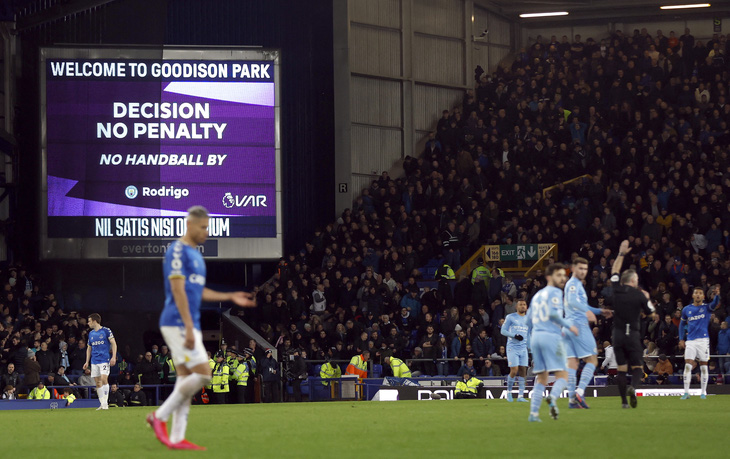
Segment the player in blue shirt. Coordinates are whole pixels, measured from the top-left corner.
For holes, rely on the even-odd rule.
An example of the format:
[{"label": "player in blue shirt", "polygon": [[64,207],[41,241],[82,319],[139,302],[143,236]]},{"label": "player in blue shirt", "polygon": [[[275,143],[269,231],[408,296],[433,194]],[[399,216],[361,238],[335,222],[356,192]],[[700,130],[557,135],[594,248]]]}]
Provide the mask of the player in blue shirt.
[{"label": "player in blue shirt", "polygon": [[507,402],[513,402],[512,389],[514,384],[515,378],[519,373],[518,381],[519,389],[517,402],[529,402],[523,396],[525,388],[525,381],[526,369],[528,365],[528,358],[527,343],[526,339],[528,331],[527,317],[526,313],[527,309],[527,303],[523,298],[517,301],[516,308],[517,312],[507,315],[501,329],[501,334],[508,337],[506,349],[508,364],[510,369],[510,373],[507,379]]},{"label": "player in blue shirt", "polygon": [[708,329],[711,317],[711,312],[717,308],[720,300],[719,293],[719,285],[713,289],[714,300],[708,304],[704,303],[705,294],[702,288],[695,287],[693,293],[693,304],[683,307],[679,331],[679,347],[685,349],[684,389],[685,393],[680,399],[685,400],[690,398],[689,391],[691,380],[691,373],[699,361],[701,376],[701,398],[706,399],[708,378],[709,380],[708,364],[710,352]]},{"label": "player in blue shirt", "polygon": [[[211,371],[200,328],[200,311],[201,301],[212,302],[223,302],[230,301],[241,307],[256,307],[255,300],[252,294],[244,292],[219,292],[206,288],[206,263],[196,248],[207,239],[209,220],[208,211],[199,205],[188,209],[186,233],[182,238],[171,244],[166,253],[163,265],[166,299],[160,319],[161,332],[171,353],[177,376],[173,392],[157,410],[147,416],[147,422],[152,426],[159,441],[173,449],[200,450],[204,448],[185,440],[188,414],[192,397],[212,379]],[[167,420],[174,415],[173,427],[168,439]]]},{"label": "player in blue shirt", "polygon": [[566,281],[566,267],[558,262],[547,266],[545,273],[548,285],[535,294],[531,301],[528,312],[529,342],[533,357],[533,370],[536,375],[536,380],[533,391],[530,414],[528,418],[529,422],[540,422],[539,411],[549,374],[554,373],[556,380],[546,401],[550,404],[550,414],[553,419],[557,420],[559,412],[556,402],[567,383],[566,357],[562,335],[562,327],[568,328],[573,334],[578,335],[579,330],[564,318],[563,293],[562,289]]},{"label": "player in blue shirt", "polygon": [[109,328],[101,326],[101,315],[94,313],[89,315],[88,320],[88,324],[91,330],[88,335],[86,362],[83,367],[85,371],[91,364],[91,375],[95,382],[98,398],[100,402],[100,406],[96,410],[108,410],[108,396],[109,392],[108,377],[110,373],[110,368],[116,364],[117,346],[114,336]]},{"label": "player in blue shirt", "polygon": [[[566,284],[564,291],[564,302],[566,318],[579,328],[578,337],[570,333],[565,333],[565,340],[568,362],[568,380],[569,408],[589,408],[584,398],[585,389],[591,380],[598,362],[596,343],[592,333],[587,315],[589,311],[597,315],[601,314],[611,318],[611,311],[592,307],[588,305],[587,296],[583,284],[588,271],[588,260],[578,257],[573,260],[571,268],[573,274]],[[583,360],[585,364],[581,374],[580,383],[576,389],[579,360]]]}]

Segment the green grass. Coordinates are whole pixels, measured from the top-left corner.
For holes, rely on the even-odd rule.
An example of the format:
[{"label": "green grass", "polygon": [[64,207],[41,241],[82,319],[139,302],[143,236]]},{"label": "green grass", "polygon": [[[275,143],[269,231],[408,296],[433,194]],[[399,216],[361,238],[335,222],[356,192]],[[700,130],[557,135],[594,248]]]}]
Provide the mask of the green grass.
[{"label": "green grass", "polygon": [[208,447],[208,452],[169,451],[158,443],[144,421],[148,408],[111,409],[107,412],[83,409],[0,411],[3,457],[110,457],[131,458],[197,456],[264,458],[336,457],[341,458],[404,457],[528,457],[532,458],[571,457],[591,458],[600,457],[724,457],[730,408],[730,396],[715,395],[703,400],[695,397],[685,402],[676,397],[640,397],[638,409],[623,410],[617,397],[589,399],[591,410],[568,410],[565,398],[558,401],[561,412],[559,421],[550,420],[545,404],[541,411],[543,423],[527,423],[529,404],[508,403],[502,400],[295,403],[263,405],[193,406],[190,415],[188,439]]}]

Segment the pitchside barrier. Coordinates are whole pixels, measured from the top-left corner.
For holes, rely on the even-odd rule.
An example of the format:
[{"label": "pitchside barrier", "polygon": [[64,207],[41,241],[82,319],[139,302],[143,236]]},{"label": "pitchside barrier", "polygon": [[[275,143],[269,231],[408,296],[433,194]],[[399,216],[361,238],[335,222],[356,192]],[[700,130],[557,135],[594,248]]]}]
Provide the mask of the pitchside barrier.
[{"label": "pitchside barrier", "polygon": [[[456,382],[461,379],[453,376],[443,377],[428,377],[406,378],[419,386],[400,386],[384,385],[384,378],[368,378],[360,380],[353,376],[338,378],[326,379],[315,377],[308,377],[302,384],[302,393],[311,401],[362,400],[385,401],[408,400],[453,400]],[[0,400],[0,411],[7,410],[79,408],[96,408],[100,402],[95,398],[78,398],[70,405],[63,399],[52,398],[47,400]],[[480,378],[485,386],[478,389],[478,398],[498,400],[506,398],[507,393],[504,383],[505,377]],[[681,385],[647,385],[637,389],[637,396],[680,396],[685,392]],[[587,398],[618,396],[617,386],[589,386],[585,393]],[[730,394],[730,385],[722,384],[709,384],[707,390],[709,395]],[[529,378],[524,396],[528,398],[532,396],[533,378]],[[172,389],[168,386],[146,386],[156,390],[157,401],[160,395],[159,389]],[[696,396],[700,395],[700,389],[694,383],[689,395]],[[72,386],[78,389],[94,389],[94,386]],[[514,397],[518,397],[518,390],[515,385],[512,392]],[[61,389],[68,386],[54,386],[48,390]],[[560,397],[567,397],[567,390],[562,393]],[[120,389],[131,388],[134,386],[121,386]]]},{"label": "pitchside barrier", "polygon": [[25,410],[73,408],[95,408],[99,406],[99,402],[98,399],[76,399],[72,404],[68,405],[66,399],[30,400],[22,399],[20,400],[4,400],[0,401],[0,411],[5,410]]},{"label": "pitchside barrier", "polygon": [[[454,387],[460,378],[453,375],[423,375],[407,379],[420,385],[421,389],[415,387],[383,386],[384,365],[368,361],[368,378],[362,379],[344,374],[342,378],[325,379],[319,378],[319,370],[325,361],[307,361],[310,376],[303,380],[301,386],[302,394],[312,401],[343,400],[369,400],[378,399],[385,400],[412,399],[416,400],[429,399],[424,393],[413,392],[414,389],[429,391],[447,391],[450,395],[441,392],[442,399],[452,399]],[[678,372],[666,379],[666,385],[657,384],[657,375],[648,375],[644,389],[639,390],[639,395],[683,395],[682,374]],[[67,406],[65,400],[53,399],[40,401],[20,399],[12,401],[0,400],[0,410],[25,409],[46,409],[61,408]],[[478,393],[488,399],[506,398],[505,383],[506,375],[487,377],[476,375],[486,386]],[[616,388],[612,386],[612,375],[596,374],[590,384],[587,395],[591,397],[618,395]],[[71,386],[78,391],[83,398],[79,398],[69,407],[78,408],[98,406],[98,399],[90,397],[95,391],[95,386]],[[149,385],[142,388],[153,405],[159,405],[173,389],[173,385]],[[730,375],[711,374],[708,394],[730,394]],[[462,361],[453,359],[406,359],[407,363],[414,362],[433,363],[438,370],[440,364],[459,366]],[[281,388],[291,396],[293,387],[284,380]],[[710,355],[713,360],[721,359],[730,361],[730,355]],[[60,395],[64,388],[69,386],[48,386],[52,394],[55,388]],[[338,363],[344,372],[348,360],[333,360],[333,363]],[[532,384],[534,377],[529,367],[526,382]],[[683,359],[683,355],[669,356],[674,361]],[[130,384],[118,388],[130,390],[134,388]],[[494,362],[505,360],[505,358],[487,358]],[[692,389],[690,393],[699,395],[699,389]],[[658,356],[644,356],[645,359],[658,359]],[[481,360],[475,360],[476,365],[480,364]],[[555,379],[551,375],[550,382]],[[21,393],[21,398],[27,395]],[[514,389],[515,396],[518,389]]]},{"label": "pitchside barrier", "polygon": [[[368,378],[360,380],[353,376],[348,377],[344,375],[344,371],[349,360],[332,360],[333,363],[339,363],[343,372],[343,378],[326,380],[319,378],[319,370],[324,360],[307,360],[310,376],[301,383],[302,394],[308,397],[309,401],[344,400],[371,400],[380,389],[387,365],[378,364],[373,360],[368,361]],[[408,379],[422,385],[455,385],[459,378],[450,370],[444,374],[427,375],[421,374]],[[450,365],[456,367],[461,365],[462,361],[457,359],[425,359],[404,359],[408,365],[413,362],[433,363],[435,369],[444,368],[448,370]],[[507,375],[485,377],[477,374],[478,378],[484,382],[486,386],[499,387],[504,387]],[[598,388],[611,385],[614,376],[607,374],[596,374],[590,384]],[[682,373],[676,373],[667,378],[667,386],[661,387],[677,386],[682,387]],[[724,377],[719,374],[711,374],[712,385],[718,377],[723,378],[722,383],[730,385],[730,375]],[[656,387],[658,375],[648,375],[646,386]],[[534,377],[529,366],[527,379],[530,384]],[[723,358],[730,360],[730,356],[718,355],[711,355],[712,359]],[[292,395],[292,387],[286,383],[284,389],[290,395]],[[507,359],[490,357],[491,362],[499,362]],[[683,359],[682,355],[670,356],[671,360]],[[479,367],[482,361],[475,358],[475,364]],[[658,356],[645,356],[651,359],[658,359]],[[551,375],[550,382],[555,379]],[[615,370],[609,371],[615,374]]]},{"label": "pitchside barrier", "polygon": [[[66,407],[66,399],[55,399],[55,394],[63,395],[63,390],[69,387],[76,392],[79,396],[68,408],[78,408],[99,407],[98,397],[91,397],[96,390],[96,386],[83,386],[75,385],[73,386],[46,386],[52,397],[46,400],[27,400],[27,394],[20,394],[19,398],[15,400],[0,400],[0,410],[27,409],[49,409],[62,408]],[[142,390],[148,398],[148,404],[151,400],[155,405],[159,405],[163,398],[170,394],[173,389],[173,385],[147,385],[142,387]],[[134,385],[119,385],[119,390],[123,391],[127,390],[132,392]],[[150,400],[151,395],[155,398]]]},{"label": "pitchside barrier", "polygon": [[[454,400],[455,386],[437,386],[425,387],[403,386],[381,386],[373,398],[374,401],[421,400]],[[684,394],[684,387],[674,386],[650,386],[637,389],[637,396],[680,396]],[[477,398],[491,400],[506,399],[507,391],[504,387],[482,387],[478,389]],[[592,398],[612,396],[618,396],[618,389],[615,385],[607,387],[588,387],[584,395],[588,398]],[[730,387],[726,385],[708,385],[707,393],[711,395],[730,394]],[[692,388],[689,394],[693,396],[700,396],[700,388]],[[531,398],[533,388],[529,387],[523,395],[526,398]],[[561,398],[567,397],[567,389],[561,393]],[[512,391],[514,397],[518,396],[518,389]],[[549,394],[549,389],[545,390],[545,395]]]}]

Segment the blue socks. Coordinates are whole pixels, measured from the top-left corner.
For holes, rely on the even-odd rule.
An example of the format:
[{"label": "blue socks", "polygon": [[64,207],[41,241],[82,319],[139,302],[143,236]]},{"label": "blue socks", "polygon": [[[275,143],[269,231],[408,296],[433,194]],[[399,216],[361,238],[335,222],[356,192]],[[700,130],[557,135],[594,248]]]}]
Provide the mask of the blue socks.
[{"label": "blue socks", "polygon": [[582,371],[582,372],[579,384],[579,393],[582,397],[586,388],[590,382],[594,374],[596,366],[590,363],[586,363]]},{"label": "blue socks", "polygon": [[512,393],[510,392],[512,391],[515,379],[514,377],[508,376],[507,379],[507,389],[508,393]]},{"label": "blue socks", "polygon": [[545,390],[545,386],[537,382],[534,385],[530,411],[531,414],[537,416],[539,415],[539,410],[543,399],[543,395]]},{"label": "blue socks", "polygon": [[[572,401],[575,397],[576,384],[577,376],[577,370],[569,368],[568,371],[568,389],[569,399]],[[585,369],[583,373],[585,375]],[[582,377],[581,380],[582,382]]]},{"label": "blue socks", "polygon": [[525,378],[520,376],[517,377],[518,382],[519,392],[518,398],[522,398],[524,397],[525,387]]},{"label": "blue socks", "polygon": [[567,383],[566,379],[557,379],[556,380],[554,384],[550,393],[550,397],[555,401],[560,397],[560,395],[565,388],[567,384]]}]

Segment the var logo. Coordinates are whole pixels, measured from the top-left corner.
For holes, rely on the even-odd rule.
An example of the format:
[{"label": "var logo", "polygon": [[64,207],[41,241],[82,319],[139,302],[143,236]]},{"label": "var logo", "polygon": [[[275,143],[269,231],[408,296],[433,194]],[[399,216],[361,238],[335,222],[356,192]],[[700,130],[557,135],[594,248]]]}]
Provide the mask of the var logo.
[{"label": "var logo", "polygon": [[129,199],[135,199],[138,195],[138,189],[133,185],[129,185],[125,190],[125,196]]},{"label": "var logo", "polygon": [[241,196],[226,192],[222,200],[223,206],[229,209],[235,207],[267,207],[265,195],[245,195]]}]

